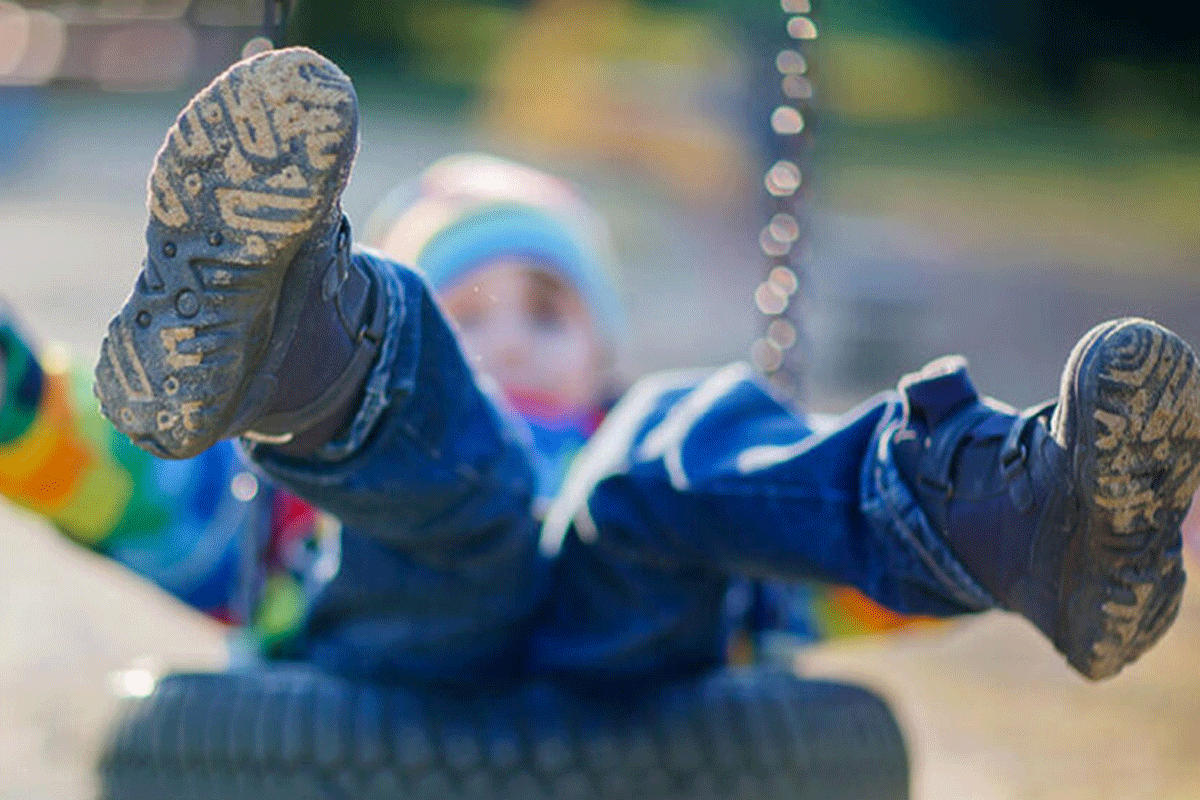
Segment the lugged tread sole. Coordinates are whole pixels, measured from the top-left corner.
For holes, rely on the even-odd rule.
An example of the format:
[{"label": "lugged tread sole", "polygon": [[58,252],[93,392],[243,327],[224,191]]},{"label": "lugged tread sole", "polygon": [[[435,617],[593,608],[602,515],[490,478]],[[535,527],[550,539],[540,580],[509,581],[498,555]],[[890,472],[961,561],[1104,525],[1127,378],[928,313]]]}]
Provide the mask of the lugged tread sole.
[{"label": "lugged tread sole", "polygon": [[1082,338],[1068,363],[1076,363],[1072,425],[1076,435],[1072,464],[1088,521],[1086,541],[1077,543],[1079,564],[1092,571],[1079,584],[1100,589],[1073,593],[1062,605],[1063,624],[1078,632],[1066,651],[1070,662],[1087,676],[1098,679],[1114,674],[1162,637],[1178,611],[1184,584],[1180,527],[1200,479],[1200,377],[1194,352],[1181,338],[1154,322],[1130,317],[1099,325]]},{"label": "lugged tread sole", "polygon": [[183,674],[167,677],[147,699],[131,701],[102,755],[101,800],[262,800],[304,798],[536,800],[554,798],[609,800],[689,800],[737,798],[752,800],[897,800],[908,797],[909,773],[904,741],[886,703],[862,688],[755,670],[729,671],[655,691],[633,700],[626,695],[608,697],[539,681],[497,693],[460,693],[355,684],[300,667],[227,674]]},{"label": "lugged tread sole", "polygon": [[193,456],[227,434],[248,394],[268,391],[254,382],[269,379],[269,371],[258,368],[289,340],[299,310],[279,301],[284,281],[303,287],[314,267],[295,254],[331,233],[340,219],[339,198],[348,178],[357,142],[357,102],[351,82],[333,63],[305,47],[268,52],[236,64],[192,98],[168,132],[148,180],[147,256],[129,299],[110,324],[96,371],[96,385],[103,411],[124,434],[153,453],[178,458]]}]

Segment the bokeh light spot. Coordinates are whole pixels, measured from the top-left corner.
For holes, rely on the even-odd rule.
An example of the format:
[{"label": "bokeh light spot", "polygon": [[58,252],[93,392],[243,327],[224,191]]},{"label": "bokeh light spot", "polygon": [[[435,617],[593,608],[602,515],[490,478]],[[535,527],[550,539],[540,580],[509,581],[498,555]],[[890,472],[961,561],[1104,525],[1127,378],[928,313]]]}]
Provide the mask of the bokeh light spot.
[{"label": "bokeh light spot", "polygon": [[804,127],[803,118],[797,110],[789,106],[778,106],[771,115],[771,124],[774,131],[781,135],[792,135],[800,133]]},{"label": "bokeh light spot", "polygon": [[795,345],[798,337],[796,330],[790,321],[780,318],[772,321],[768,327],[767,332],[767,338],[778,347],[782,350],[787,350]]},{"label": "bokeh light spot", "polygon": [[787,74],[783,77],[781,88],[783,93],[787,98],[795,100],[804,100],[811,99],[813,95],[813,88],[811,82],[799,74]]},{"label": "bokeh light spot", "polygon": [[140,668],[117,671],[109,676],[110,688],[117,697],[128,699],[138,699],[147,697],[152,694],[157,682],[155,674],[149,670]]},{"label": "bokeh light spot", "polygon": [[801,174],[799,168],[792,162],[785,160],[780,160],[773,165],[767,173],[764,181],[767,191],[772,195],[778,197],[790,196],[796,192],[801,182]]},{"label": "bokeh light spot", "polygon": [[30,39],[30,25],[27,12],[21,7],[11,2],[0,2],[0,77],[13,73],[22,60]]},{"label": "bokeh light spot", "polygon": [[26,10],[16,3],[0,0],[0,85],[43,85],[56,75],[62,62],[66,44],[66,27],[62,20],[52,12],[41,10]]},{"label": "bokeh light spot", "polygon": [[242,502],[250,502],[257,496],[259,489],[259,484],[257,479],[252,473],[243,471],[234,476],[230,484],[230,490],[232,495],[238,500]]},{"label": "bokeh light spot", "polygon": [[770,316],[781,314],[788,306],[788,296],[768,281],[762,283],[756,288],[754,297],[756,305],[763,314]]},{"label": "bokeh light spot", "polygon": [[773,268],[768,277],[769,283],[788,296],[793,294],[799,289],[799,280],[795,272],[791,269],[784,266]]},{"label": "bokeh light spot", "polygon": [[751,348],[751,359],[757,369],[765,373],[771,373],[779,369],[783,361],[783,352],[774,342],[760,338],[754,342]]},{"label": "bokeh light spot", "polygon": [[760,232],[760,248],[767,257],[778,258],[784,256],[791,250],[791,243],[778,240],[772,235],[769,225]]},{"label": "bokeh light spot", "polygon": [[264,36],[255,36],[246,42],[241,51],[241,57],[245,59],[274,49],[274,44],[270,39]]},{"label": "bokeh light spot", "polygon": [[192,73],[196,62],[197,46],[196,37],[188,26],[182,22],[147,23],[132,22],[115,28],[104,37],[95,53],[92,68],[93,76],[102,88],[120,91],[140,91],[169,89],[182,85]]},{"label": "bokeh light spot", "polygon": [[807,72],[807,63],[803,55],[795,50],[790,49],[781,50],[777,55],[776,60],[776,66],[778,71],[784,75],[799,75]]},{"label": "bokeh light spot", "polygon": [[799,238],[800,229],[796,218],[790,214],[781,212],[774,215],[769,223],[768,228],[772,237],[780,242],[793,243]]},{"label": "bokeh light spot", "polygon": [[787,29],[788,35],[797,40],[812,40],[817,38],[817,29],[815,24],[809,17],[801,16],[796,16],[788,20]]}]

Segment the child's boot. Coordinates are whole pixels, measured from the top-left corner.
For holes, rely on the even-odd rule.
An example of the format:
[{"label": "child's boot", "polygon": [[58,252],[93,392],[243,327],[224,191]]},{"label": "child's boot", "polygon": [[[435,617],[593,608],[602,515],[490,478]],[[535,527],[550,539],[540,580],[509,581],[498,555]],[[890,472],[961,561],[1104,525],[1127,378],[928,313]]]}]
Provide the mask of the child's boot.
[{"label": "child's boot", "polygon": [[1180,527],[1200,477],[1200,384],[1194,352],[1182,339],[1151,321],[1130,318],[1101,323],[1079,341],[1065,364],[1058,402],[1016,413],[980,399],[968,380],[962,359],[943,359],[901,382],[906,414],[891,440],[896,463],[932,523],[971,574],[1005,608],[1023,614],[1042,630],[1080,673],[1095,680],[1115,674],[1159,639],[1176,616],[1184,584]]},{"label": "child's boot", "polygon": [[129,299],[109,327],[96,371],[96,390],[106,416],[138,445],[161,456],[180,458],[195,455],[221,439],[241,435],[276,444],[296,454],[327,442],[353,415],[377,351],[385,314],[377,281],[350,257],[350,230],[339,206],[357,145],[357,100],[351,83],[338,67],[309,49],[271,51],[235,64],[191,100],[169,131],[148,179],[147,257]]}]

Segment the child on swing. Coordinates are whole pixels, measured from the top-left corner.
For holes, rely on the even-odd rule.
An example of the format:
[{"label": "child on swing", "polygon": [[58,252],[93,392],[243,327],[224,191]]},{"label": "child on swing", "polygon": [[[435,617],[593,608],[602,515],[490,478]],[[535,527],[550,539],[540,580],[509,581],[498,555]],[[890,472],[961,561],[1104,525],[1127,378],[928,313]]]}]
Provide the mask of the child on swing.
[{"label": "child on swing", "polygon": [[[331,529],[305,501],[253,478],[229,441],[220,443],[189,460],[162,460],[135,448],[101,419],[56,355],[38,359],[11,312],[5,309],[0,337],[9,376],[0,410],[11,423],[0,427],[0,493],[54,522],[69,538],[119,561],[202,612],[234,628],[238,650],[271,656],[295,634],[319,578],[321,555],[330,552]],[[491,378],[532,435],[530,455],[538,475],[539,516],[557,492],[570,463],[618,396],[612,365],[624,339],[605,226],[568,184],[536,170],[487,155],[465,154],[442,159],[386,197],[367,222],[367,237],[394,259],[419,265],[476,371]],[[906,621],[847,587],[744,583],[730,596],[731,653],[740,659],[754,658],[763,628],[786,628],[791,640],[808,641],[880,630]],[[441,243],[472,238],[470,259],[426,248],[435,238]]]},{"label": "child on swing", "polygon": [[[960,359],[940,359],[855,411],[820,436],[769,397],[745,367],[734,365],[705,376],[657,375],[635,385],[610,411],[540,521],[538,468],[531,457],[529,428],[470,365],[472,325],[483,324],[488,344],[523,324],[514,319],[486,320],[487,304],[464,315],[463,351],[418,272],[354,245],[339,203],[357,141],[354,89],[337,67],[309,50],[289,48],[240,62],[195,97],[171,129],[151,173],[147,263],[102,347],[96,387],[105,414],[138,445],[166,458],[190,458],[221,441],[240,437],[258,471],[342,521],[338,569],[318,589],[281,657],[300,659],[350,677],[448,681],[544,675],[607,681],[670,679],[720,665],[731,626],[723,602],[733,581],[813,579],[852,586],[895,612],[950,616],[999,607],[1026,616],[1087,678],[1107,678],[1149,648],[1172,623],[1183,588],[1179,528],[1199,479],[1200,393],[1192,350],[1167,329],[1136,317],[1102,323],[1083,336],[1067,359],[1057,401],[1019,411],[977,394]],[[497,266],[512,279],[564,243],[575,221],[499,201],[457,235],[428,238],[415,262],[480,264],[478,242],[499,226],[538,230]],[[558,289],[529,280],[508,280],[494,290],[539,298]],[[536,324],[561,325],[560,310],[537,305]],[[574,357],[587,364],[596,342],[581,331]],[[518,387],[539,400],[535,366]]]}]

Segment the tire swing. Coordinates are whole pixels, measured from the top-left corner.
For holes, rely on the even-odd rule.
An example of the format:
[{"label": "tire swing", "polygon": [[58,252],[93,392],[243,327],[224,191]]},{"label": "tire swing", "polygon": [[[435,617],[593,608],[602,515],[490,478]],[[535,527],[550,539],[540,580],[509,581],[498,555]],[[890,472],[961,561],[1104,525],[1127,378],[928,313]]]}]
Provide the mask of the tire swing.
[{"label": "tire swing", "polygon": [[[467,690],[354,683],[301,665],[278,664],[222,673],[175,673],[162,678],[146,696],[127,699],[99,759],[100,800],[638,800],[900,800],[908,796],[909,774],[905,744],[893,714],[882,698],[859,686],[800,678],[781,670],[762,667],[731,668],[631,695],[602,694],[591,688],[537,681],[502,690]],[[789,355],[798,337],[793,298],[800,288],[808,218],[800,177],[810,141],[801,116],[808,110],[807,45],[815,35],[806,0],[783,0],[788,37],[784,46],[772,49],[773,64],[754,81],[772,89],[770,151],[765,183],[773,208],[759,241],[769,263],[754,300],[766,318],[764,336],[754,344],[753,360],[782,393],[794,393],[798,372]],[[278,42],[277,4],[288,0],[267,0],[264,32]]]},{"label": "tire swing", "polygon": [[130,702],[113,732],[100,765],[103,800],[402,800],[558,800],[721,800],[732,797],[753,800],[890,800],[907,796],[907,765],[902,738],[890,710],[878,697],[861,688],[759,669],[727,670],[630,697],[603,696],[546,682],[529,683],[504,692],[456,692],[351,683],[313,670],[283,666],[220,674],[175,674],[162,679],[148,697]]}]

